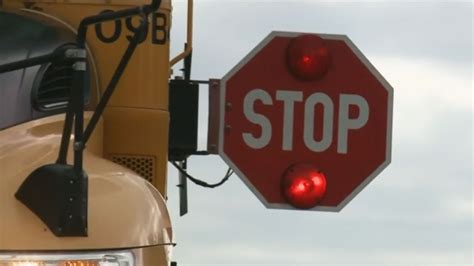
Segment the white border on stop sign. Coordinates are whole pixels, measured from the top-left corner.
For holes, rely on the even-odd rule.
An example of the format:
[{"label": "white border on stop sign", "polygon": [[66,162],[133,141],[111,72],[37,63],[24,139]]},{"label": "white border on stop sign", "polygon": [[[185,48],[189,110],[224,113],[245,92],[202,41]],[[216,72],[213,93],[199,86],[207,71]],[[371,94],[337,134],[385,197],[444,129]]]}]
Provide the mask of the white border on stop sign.
[{"label": "white border on stop sign", "polygon": [[393,116],[393,88],[383,77],[355,45],[346,35],[324,34],[315,33],[293,32],[273,31],[262,41],[223,77],[220,84],[220,108],[219,137],[218,152],[221,157],[234,171],[255,195],[267,208],[274,209],[286,209],[299,210],[288,204],[273,204],[266,201],[266,200],[233,162],[228,157],[224,152],[224,133],[225,125],[226,85],[227,81],[238,71],[252,59],[256,54],[272,40],[276,37],[296,37],[305,34],[315,34],[324,39],[331,40],[343,40],[348,46],[367,68],[376,79],[381,83],[388,93],[387,118],[386,154],[384,162],[376,169],[350,194],[336,207],[318,206],[305,210],[339,212],[354,198],[379,174],[391,163],[392,124]]}]

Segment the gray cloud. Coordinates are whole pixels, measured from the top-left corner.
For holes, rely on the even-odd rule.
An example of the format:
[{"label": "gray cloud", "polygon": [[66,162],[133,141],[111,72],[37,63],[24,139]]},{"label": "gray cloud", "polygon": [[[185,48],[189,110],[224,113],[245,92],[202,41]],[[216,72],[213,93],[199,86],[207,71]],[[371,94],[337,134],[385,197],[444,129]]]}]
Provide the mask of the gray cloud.
[{"label": "gray cloud", "polygon": [[[195,68],[197,76],[206,69],[203,74],[220,76],[235,63],[272,30],[330,33],[348,34],[366,55],[390,54],[394,56],[435,58],[444,62],[469,64],[472,60],[472,2],[449,2],[436,4],[420,2],[401,3],[385,2],[380,3],[368,2],[354,2],[316,3],[295,1],[270,3],[264,2],[230,2],[230,3],[206,2],[196,4],[195,51],[196,64]],[[184,29],[184,5],[177,3],[176,7],[175,28]],[[176,32],[174,41],[181,42],[180,37],[184,37],[183,32]],[[214,73],[207,73],[209,66],[215,66]]]}]

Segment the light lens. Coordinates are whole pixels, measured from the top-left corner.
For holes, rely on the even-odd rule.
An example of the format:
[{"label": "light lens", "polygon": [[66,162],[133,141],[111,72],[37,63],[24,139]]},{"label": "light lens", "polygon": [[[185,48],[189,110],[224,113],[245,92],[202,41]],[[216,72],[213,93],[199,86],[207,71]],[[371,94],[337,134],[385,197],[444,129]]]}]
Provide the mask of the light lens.
[{"label": "light lens", "polygon": [[289,42],[286,53],[287,66],[292,75],[301,80],[310,81],[319,79],[323,77],[329,69],[331,62],[331,56],[328,48],[324,40],[318,36],[313,34],[306,34],[294,38]]},{"label": "light lens", "polygon": [[48,254],[44,253],[31,255],[23,254],[10,254],[0,253],[0,266],[136,266],[132,252],[110,252],[106,253],[82,253],[60,254]]},{"label": "light lens", "polygon": [[287,169],[283,176],[282,183],[282,192],[285,199],[293,206],[300,209],[307,209],[315,207],[323,197],[326,191],[326,176],[311,164],[301,163],[293,165]]}]

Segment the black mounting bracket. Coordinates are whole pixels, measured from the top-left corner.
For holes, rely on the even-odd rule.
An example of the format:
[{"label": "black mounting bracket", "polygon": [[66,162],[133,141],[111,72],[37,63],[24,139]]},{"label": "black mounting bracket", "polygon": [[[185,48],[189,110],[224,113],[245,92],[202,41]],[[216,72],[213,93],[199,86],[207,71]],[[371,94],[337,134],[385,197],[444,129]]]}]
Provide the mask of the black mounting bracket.
[{"label": "black mounting bracket", "polygon": [[169,139],[169,149],[168,156],[169,161],[182,161],[197,151],[198,116],[199,88],[199,84],[186,80],[174,79],[169,82],[169,108],[170,116]]}]

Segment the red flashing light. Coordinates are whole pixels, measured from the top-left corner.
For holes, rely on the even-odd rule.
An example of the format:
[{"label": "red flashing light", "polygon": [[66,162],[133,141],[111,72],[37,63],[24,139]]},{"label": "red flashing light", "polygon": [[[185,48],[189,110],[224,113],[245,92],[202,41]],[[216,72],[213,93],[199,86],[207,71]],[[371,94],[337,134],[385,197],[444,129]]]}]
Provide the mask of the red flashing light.
[{"label": "red flashing light", "polygon": [[288,67],[290,71],[296,78],[307,81],[310,81],[322,78],[327,72],[331,63],[331,56],[324,40],[316,35],[305,34],[307,35],[301,35],[291,40],[288,44],[286,58]]},{"label": "red flashing light", "polygon": [[292,166],[285,171],[282,181],[282,190],[284,198],[292,205],[297,208],[304,209],[308,209],[316,206],[323,197],[326,191],[326,176],[311,164],[301,163]]}]

